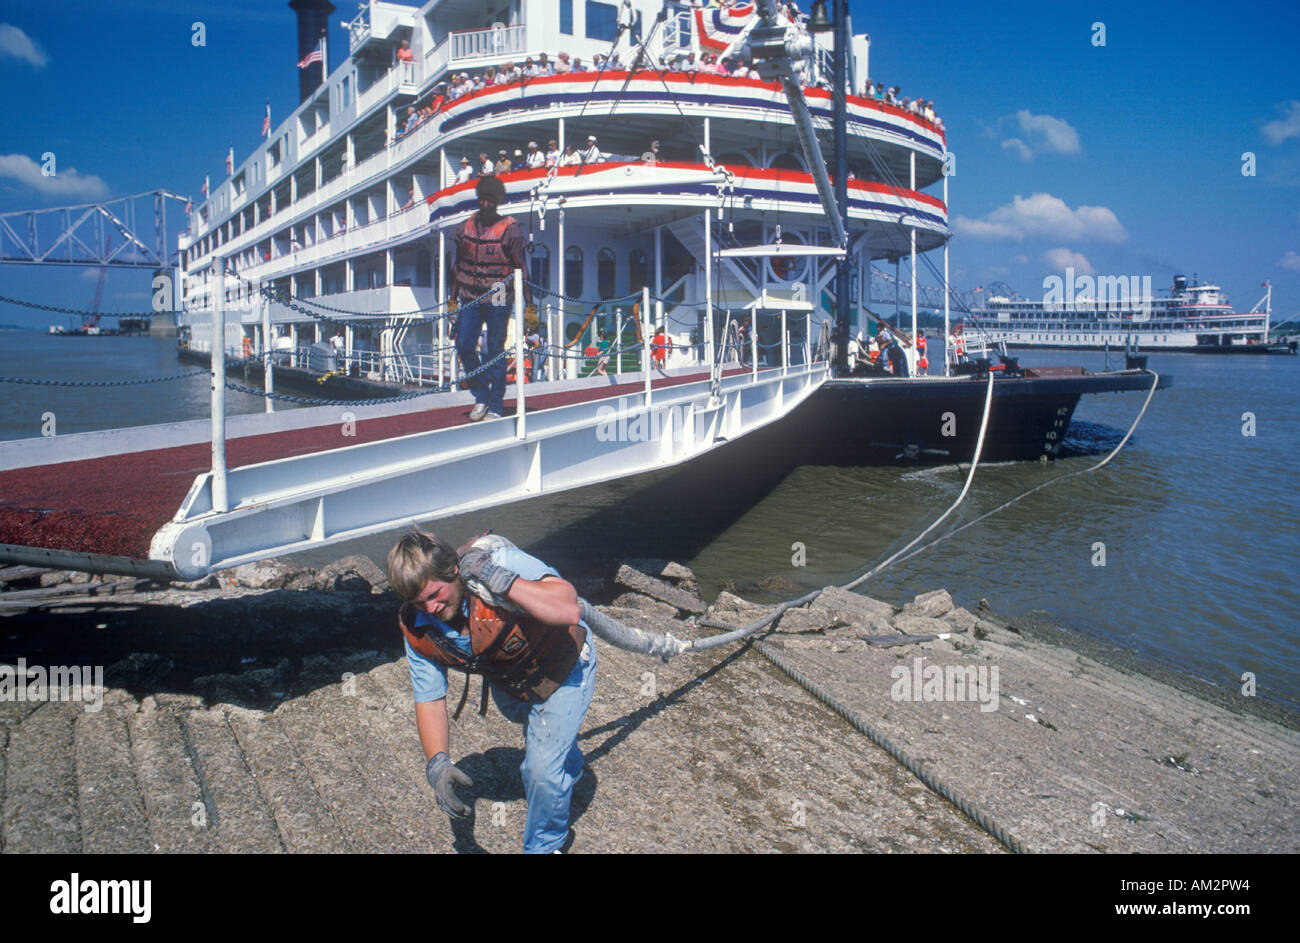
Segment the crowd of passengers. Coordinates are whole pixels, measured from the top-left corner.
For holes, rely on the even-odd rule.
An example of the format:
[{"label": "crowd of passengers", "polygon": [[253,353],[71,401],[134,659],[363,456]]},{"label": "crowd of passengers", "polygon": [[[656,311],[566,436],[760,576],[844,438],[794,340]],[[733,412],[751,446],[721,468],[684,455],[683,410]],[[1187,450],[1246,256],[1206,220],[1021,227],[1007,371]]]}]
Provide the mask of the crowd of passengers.
[{"label": "crowd of passengers", "polygon": [[[590,65],[561,51],[553,62],[544,51],[535,58],[527,57],[522,64],[512,63],[488,67],[473,77],[467,71],[453,75],[449,81],[438,83],[427,103],[408,106],[405,119],[398,129],[394,140],[400,140],[437,115],[444,104],[485,88],[508,85],[533,78],[584,72],[620,71],[625,68],[616,50],[608,55],[597,54]],[[741,57],[722,57],[713,53],[696,54],[691,52],[673,57],[670,61],[661,55],[654,66],[661,73],[710,74],[739,78],[760,78],[760,73]],[[934,111],[933,101],[900,97],[900,87],[885,87],[868,79],[863,94],[864,98],[906,110],[943,130],[944,124]],[[631,63],[630,71],[649,71],[652,67],[649,57],[640,49]],[[828,83],[824,79],[815,84],[827,89]]]}]

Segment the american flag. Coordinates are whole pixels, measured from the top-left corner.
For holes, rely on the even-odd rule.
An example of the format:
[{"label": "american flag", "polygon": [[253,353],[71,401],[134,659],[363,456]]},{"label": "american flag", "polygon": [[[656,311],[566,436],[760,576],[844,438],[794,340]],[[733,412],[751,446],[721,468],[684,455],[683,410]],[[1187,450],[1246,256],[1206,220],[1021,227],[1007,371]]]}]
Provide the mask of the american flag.
[{"label": "american flag", "polygon": [[226,171],[228,175],[233,175],[233,145],[231,145],[226,156]]},{"label": "american flag", "polygon": [[269,137],[271,125],[271,118],[269,98],[266,103],[266,111],[262,125],[262,129],[261,133],[263,137]]},{"label": "american flag", "polygon": [[205,174],[205,180],[203,185],[201,188],[201,192],[205,198],[209,195],[210,188],[209,181],[209,177]]},{"label": "american flag", "polygon": [[297,64],[299,69],[304,69],[315,63],[323,61],[323,54],[320,41],[316,48]]}]

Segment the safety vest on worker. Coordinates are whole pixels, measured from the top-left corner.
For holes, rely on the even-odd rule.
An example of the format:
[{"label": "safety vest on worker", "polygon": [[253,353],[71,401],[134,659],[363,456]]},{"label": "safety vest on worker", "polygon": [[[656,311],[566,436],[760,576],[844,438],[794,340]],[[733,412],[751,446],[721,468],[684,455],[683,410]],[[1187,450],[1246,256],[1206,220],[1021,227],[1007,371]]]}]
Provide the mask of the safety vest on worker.
[{"label": "safety vest on worker", "polygon": [[[497,606],[476,594],[490,595],[485,588],[470,583],[467,591],[470,655],[444,637],[440,627],[416,625],[416,607],[411,603],[404,604],[399,611],[399,623],[404,636],[414,651],[437,664],[469,673],[478,673],[517,699],[531,704],[545,701],[569,677],[586,641],[586,628],[579,623],[567,627],[549,625],[525,613],[514,611],[502,600]],[[469,545],[490,551],[496,547],[513,545],[497,535],[484,535]]]},{"label": "safety vest on worker", "polygon": [[459,233],[455,266],[455,279],[458,287],[478,296],[487,292],[500,282],[508,282],[513,268],[505,253],[502,242],[506,231],[515,221],[514,217],[502,217],[480,232],[478,214],[474,213],[468,218]]}]

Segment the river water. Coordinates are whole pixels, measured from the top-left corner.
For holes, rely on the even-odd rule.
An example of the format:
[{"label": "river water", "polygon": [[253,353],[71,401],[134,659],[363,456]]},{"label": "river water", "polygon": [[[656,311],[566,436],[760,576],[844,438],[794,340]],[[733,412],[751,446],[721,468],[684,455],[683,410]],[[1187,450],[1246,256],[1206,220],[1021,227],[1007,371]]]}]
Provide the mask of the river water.
[{"label": "river water", "polygon": [[[1153,354],[1149,365],[1174,377],[1174,388],[1157,393],[1131,444],[1106,469],[1048,488],[879,576],[863,590],[894,602],[940,586],[971,608],[983,597],[996,612],[1051,620],[1076,634],[1235,692],[1244,671],[1254,673],[1260,697],[1292,709],[1300,708],[1300,553],[1300,494],[1293,460],[1300,451],[1300,358]],[[766,584],[770,600],[851,578],[919,534],[958,495],[964,474],[953,467],[852,468],[799,465],[798,456],[760,456],[753,449],[732,458],[724,450],[703,464],[543,498],[440,525],[453,542],[493,528],[569,574],[610,574],[619,559],[662,555],[692,566],[710,598],[729,580]],[[198,377],[150,386],[73,390],[0,383],[0,439],[39,435],[45,413],[54,412],[60,434],[207,416],[208,380]],[[120,379],[184,372],[169,343],[145,338],[59,338],[16,331],[0,334],[0,376]],[[1043,481],[1094,464],[1134,421],[1144,393],[1084,397],[1066,445],[1076,453],[1052,463],[984,465],[952,523],[967,521]],[[311,564],[357,551],[383,562],[392,534],[301,555]],[[1103,367],[1103,354],[1023,350],[1023,362]],[[227,407],[232,413],[264,408],[259,398],[235,394]]]}]

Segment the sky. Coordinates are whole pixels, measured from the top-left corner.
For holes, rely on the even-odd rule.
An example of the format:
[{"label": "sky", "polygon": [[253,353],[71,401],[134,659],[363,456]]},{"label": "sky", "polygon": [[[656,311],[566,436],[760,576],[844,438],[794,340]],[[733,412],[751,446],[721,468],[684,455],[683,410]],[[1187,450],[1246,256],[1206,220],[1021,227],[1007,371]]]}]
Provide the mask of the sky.
[{"label": "sky", "polygon": [[[996,2],[851,3],[854,32],[871,35],[871,77],[936,102],[958,163],[950,187],[952,282],[960,290],[1004,282],[1025,296],[1041,297],[1043,279],[1072,265],[1079,274],[1149,276],[1158,292],[1179,273],[1222,285],[1239,311],[1251,308],[1271,281],[1275,321],[1300,313],[1300,72],[1294,38],[1300,34],[1300,4],[1293,2],[1046,3],[1004,0]],[[226,149],[233,144],[238,164],[258,142],[267,98],[277,125],[297,103],[295,16],[283,0],[151,0],[59,3],[57,18],[44,1],[0,0],[0,82],[6,90],[0,148],[0,213],[81,203],[161,188],[198,198],[204,175],[223,180]],[[90,305],[99,271],[0,264],[0,294],[79,308]],[[148,275],[113,271],[106,282],[103,311],[137,311],[149,307]],[[40,326],[62,318],[0,303],[0,323]],[[341,22],[356,11],[352,0],[341,0],[330,20],[335,61],[348,48]],[[56,154],[57,175],[42,177],[38,168],[45,153]],[[192,43],[194,23],[204,23],[206,46]],[[177,205],[168,229],[184,225]]]}]

